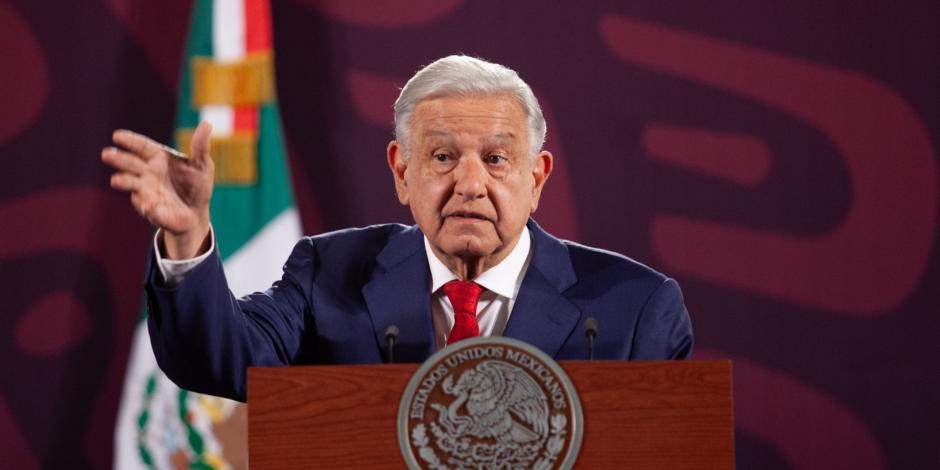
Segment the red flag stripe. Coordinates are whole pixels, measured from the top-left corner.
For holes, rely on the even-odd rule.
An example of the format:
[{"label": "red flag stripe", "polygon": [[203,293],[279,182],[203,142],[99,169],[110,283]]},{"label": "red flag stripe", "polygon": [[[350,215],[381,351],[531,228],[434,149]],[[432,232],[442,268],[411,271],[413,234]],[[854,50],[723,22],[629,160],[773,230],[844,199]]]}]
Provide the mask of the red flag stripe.
[{"label": "red flag stripe", "polygon": [[245,24],[245,49],[247,54],[271,49],[272,45],[272,39],[270,13],[270,9],[268,0],[244,0]]},{"label": "red flag stripe", "polygon": [[[243,0],[244,4],[245,50],[246,55],[271,49],[270,14],[268,0]],[[234,128],[235,132],[258,131],[258,108],[254,106],[243,106],[233,108]]]}]

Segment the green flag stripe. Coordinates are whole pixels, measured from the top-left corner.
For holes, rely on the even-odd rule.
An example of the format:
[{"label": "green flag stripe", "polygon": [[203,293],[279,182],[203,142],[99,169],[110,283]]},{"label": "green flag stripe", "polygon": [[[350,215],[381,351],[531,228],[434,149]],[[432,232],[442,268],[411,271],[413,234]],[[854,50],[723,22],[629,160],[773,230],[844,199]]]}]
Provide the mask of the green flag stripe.
[{"label": "green flag stripe", "polygon": [[[179,87],[176,114],[176,124],[178,128],[193,128],[199,124],[199,111],[193,107],[191,102],[192,86],[192,78],[190,68],[190,57],[195,56],[213,56],[212,35],[212,26],[213,4],[212,0],[196,0],[193,6],[192,15],[190,19],[190,28],[186,46],[186,51],[181,69],[181,77]],[[174,147],[180,144],[174,140]],[[190,149],[181,149],[186,152]]]}]

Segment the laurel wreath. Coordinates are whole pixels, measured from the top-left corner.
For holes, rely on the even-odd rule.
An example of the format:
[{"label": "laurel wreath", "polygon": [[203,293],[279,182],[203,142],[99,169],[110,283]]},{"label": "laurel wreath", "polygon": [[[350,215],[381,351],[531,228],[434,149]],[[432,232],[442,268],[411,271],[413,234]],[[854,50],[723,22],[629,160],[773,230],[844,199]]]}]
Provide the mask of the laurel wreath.
[{"label": "laurel wreath", "polygon": [[152,452],[148,446],[144,435],[150,416],[150,407],[156,388],[156,375],[155,373],[148,376],[144,391],[144,396],[142,409],[137,417],[137,437],[138,453],[141,460],[150,470],[155,470]]},{"label": "laurel wreath", "polygon": [[420,457],[433,469],[438,470],[448,470],[447,466],[441,463],[433,449],[428,446],[429,442],[426,432],[424,424],[419,424],[412,429],[412,442],[414,446],[418,448]]},{"label": "laurel wreath", "polygon": [[[567,433],[567,417],[562,414],[554,414],[550,420],[550,436],[547,442],[539,460],[533,466],[533,470],[548,470],[554,465],[565,445],[565,437]],[[412,430],[411,436],[414,447],[418,449],[418,454],[421,459],[428,464],[429,468],[437,470],[448,470],[449,468],[440,461],[433,448],[429,447],[430,443],[424,423],[415,426]]]},{"label": "laurel wreath", "polygon": [[567,417],[562,414],[554,414],[550,421],[551,428],[550,432],[551,436],[548,441],[542,456],[533,466],[533,470],[546,470],[552,467],[557,459],[559,453],[563,450],[565,442],[565,437],[567,433]]},{"label": "laurel wreath", "polygon": [[[137,437],[138,453],[142,462],[151,470],[156,470],[153,454],[147,443],[145,434],[150,418],[151,405],[157,389],[157,371],[148,376],[144,391],[144,397],[141,411],[137,417]],[[194,460],[190,464],[190,469],[199,470],[213,470],[212,466],[207,463],[204,458],[204,439],[190,421],[189,416],[190,412],[187,404],[189,392],[181,389],[177,395],[179,407],[179,418],[185,429],[189,445],[195,456]]]}]

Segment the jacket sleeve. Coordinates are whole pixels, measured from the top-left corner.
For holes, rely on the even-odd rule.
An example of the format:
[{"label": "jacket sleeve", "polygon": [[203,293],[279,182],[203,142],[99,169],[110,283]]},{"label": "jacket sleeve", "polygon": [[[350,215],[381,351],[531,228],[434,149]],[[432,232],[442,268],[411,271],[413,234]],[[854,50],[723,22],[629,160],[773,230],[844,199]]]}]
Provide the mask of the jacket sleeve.
[{"label": "jacket sleeve", "polygon": [[684,303],[681,291],[675,280],[668,278],[661,283],[647,301],[640,314],[631,350],[630,359],[647,359],[652,360],[675,359],[686,359],[691,355],[693,343],[692,328],[690,317]]},{"label": "jacket sleeve", "polygon": [[237,299],[230,293],[217,250],[190,272],[182,282],[174,287],[161,286],[153,252],[151,252],[145,287],[149,312],[148,327],[155,356],[160,367],[176,384],[185,389],[245,401],[247,367],[288,365],[299,353],[303,338],[314,323],[310,320],[310,283],[316,263],[314,244],[308,239],[303,239],[296,246],[284,266],[282,278],[273,284],[268,290]]}]

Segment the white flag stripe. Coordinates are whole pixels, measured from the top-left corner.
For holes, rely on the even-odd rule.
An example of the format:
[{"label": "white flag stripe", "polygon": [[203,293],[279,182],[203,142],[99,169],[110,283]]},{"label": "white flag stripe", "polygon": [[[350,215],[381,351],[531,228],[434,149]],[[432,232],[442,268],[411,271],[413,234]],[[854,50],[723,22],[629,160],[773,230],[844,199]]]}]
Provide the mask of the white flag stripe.
[{"label": "white flag stripe", "polygon": [[145,468],[142,463],[137,451],[138,447],[137,436],[138,437],[136,412],[143,409],[143,389],[148,377],[157,367],[152,350],[146,322],[140,322],[135,330],[123,388],[119,411],[114,433],[115,440],[113,469],[132,469]]},{"label": "white flag stripe", "polygon": [[243,0],[213,0],[213,7],[214,12],[212,29],[213,33],[213,54],[215,59],[219,61],[233,61],[242,59],[245,55],[245,29],[244,6]]},{"label": "white flag stripe", "polygon": [[269,222],[246,243],[226,259],[223,266],[230,290],[238,297],[262,290],[281,278],[284,261],[288,258],[295,242],[299,239],[302,232],[299,214],[296,208],[290,207]]},{"label": "white flag stripe", "polygon": [[[222,105],[208,105],[200,108],[200,120],[209,122],[212,126],[212,136],[216,138],[231,136],[234,132],[234,112],[232,106]],[[189,148],[183,151],[189,151]]]},{"label": "white flag stripe", "polygon": [[[234,61],[242,59],[245,55],[245,29],[244,6],[243,0],[213,0],[212,32],[213,36],[213,58],[217,61]],[[209,122],[213,127],[213,137],[224,137],[231,136],[234,132],[234,116],[233,107],[226,105],[209,105],[200,108],[200,119]]]}]

